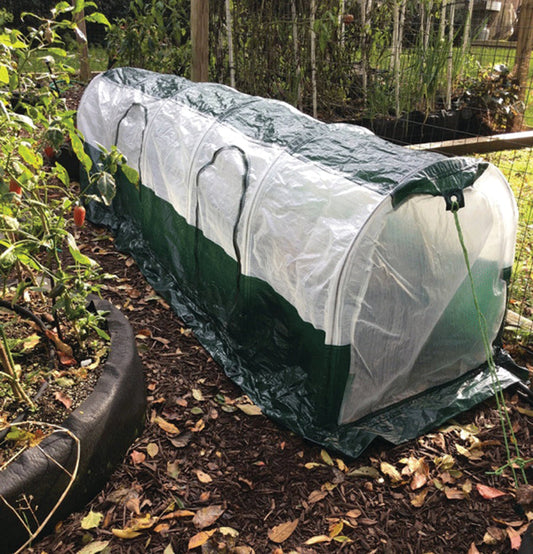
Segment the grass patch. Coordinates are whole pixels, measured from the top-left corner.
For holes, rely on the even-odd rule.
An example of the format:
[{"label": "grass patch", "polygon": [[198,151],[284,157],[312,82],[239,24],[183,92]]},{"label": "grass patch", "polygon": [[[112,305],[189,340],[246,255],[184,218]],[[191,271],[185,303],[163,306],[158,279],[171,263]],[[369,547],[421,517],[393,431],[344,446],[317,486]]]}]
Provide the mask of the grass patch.
[{"label": "grass patch", "polygon": [[[528,318],[533,318],[533,288],[532,284],[533,272],[533,148],[525,148],[520,150],[501,151],[483,155],[483,158],[491,162],[500,169],[509,182],[517,201],[519,214],[519,219],[514,266],[509,295],[510,308]],[[521,340],[529,340],[532,338],[522,336]]]}]

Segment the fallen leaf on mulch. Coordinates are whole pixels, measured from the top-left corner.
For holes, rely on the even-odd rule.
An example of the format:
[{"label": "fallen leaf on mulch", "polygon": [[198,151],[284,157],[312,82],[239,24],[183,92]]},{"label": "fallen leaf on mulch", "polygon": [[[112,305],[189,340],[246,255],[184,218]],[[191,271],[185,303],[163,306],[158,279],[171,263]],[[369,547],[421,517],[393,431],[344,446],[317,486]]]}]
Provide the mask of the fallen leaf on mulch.
[{"label": "fallen leaf on mulch", "polygon": [[468,554],[480,554],[480,553],[476,546],[474,542],[472,543],[471,543],[470,547],[467,553]]},{"label": "fallen leaf on mulch", "polygon": [[149,443],[146,448],[148,455],[152,458],[153,458],[158,455],[159,449],[159,448],[157,444],[153,443]]},{"label": "fallen leaf on mulch", "polygon": [[353,470],[348,473],[348,476],[360,477],[364,478],[368,477],[371,478],[376,479],[380,478],[380,473],[376,468],[369,466],[363,466]]},{"label": "fallen leaf on mulch", "polygon": [[153,420],[162,430],[170,434],[176,435],[179,434],[179,429],[173,424],[167,421],[161,417],[160,416],[156,416]]},{"label": "fallen leaf on mulch", "polygon": [[327,542],[330,543],[332,539],[329,536],[325,535],[319,535],[312,537],[309,539],[304,543],[306,546],[310,546],[316,544]]},{"label": "fallen leaf on mulch", "polygon": [[179,509],[181,510],[176,510],[167,514],[164,515],[160,518],[163,520],[178,518],[183,517],[191,517],[195,515],[195,512],[193,512],[189,510],[185,510]]},{"label": "fallen leaf on mulch", "polygon": [[212,505],[201,509],[197,511],[192,521],[197,528],[202,529],[211,525],[223,514],[225,510],[222,505]]},{"label": "fallen leaf on mulch", "polygon": [[521,535],[514,529],[510,527],[506,528],[507,536],[508,536],[511,544],[511,548],[514,550],[518,550],[520,548],[521,544]]},{"label": "fallen leaf on mulch", "polygon": [[209,475],[201,470],[195,470],[194,474],[196,474],[198,480],[202,483],[207,484],[212,482],[213,480],[210,475]]},{"label": "fallen leaf on mulch", "polygon": [[193,536],[189,541],[188,545],[188,549],[191,550],[199,547],[206,543],[209,539],[216,531],[216,529],[211,529],[213,530],[203,531]]},{"label": "fallen leaf on mulch", "polygon": [[236,407],[241,410],[241,411],[247,415],[252,416],[257,416],[262,414],[262,412],[258,405],[251,404],[236,404]]},{"label": "fallen leaf on mulch", "polygon": [[493,499],[501,496],[505,496],[507,493],[491,487],[479,483],[475,485],[478,492],[483,498],[488,499]]},{"label": "fallen leaf on mulch", "polygon": [[327,496],[328,492],[326,491],[315,490],[310,493],[308,500],[309,504],[312,504],[318,502]]},{"label": "fallen leaf on mulch", "polygon": [[446,487],[448,486],[444,487],[444,492],[446,496],[449,500],[462,500],[465,498],[465,494],[462,490],[452,487]]},{"label": "fallen leaf on mulch", "polygon": [[327,451],[322,449],[320,454],[323,461],[329,466],[333,466],[335,464],[334,463],[331,457]]},{"label": "fallen leaf on mulch", "polygon": [[131,460],[134,465],[137,465],[145,461],[146,457],[146,455],[142,452],[135,450],[133,450],[130,455]]},{"label": "fallen leaf on mulch", "polygon": [[110,541],[95,541],[88,544],[76,553],[79,554],[97,554],[103,551],[108,546]]},{"label": "fallen leaf on mulch", "polygon": [[283,523],[272,528],[268,532],[268,537],[271,541],[279,544],[283,542],[289,538],[292,534],[296,528],[299,520],[297,519],[291,521]]},{"label": "fallen leaf on mulch", "polygon": [[95,512],[91,510],[81,521],[81,528],[87,530],[97,528],[100,524],[104,517],[104,515],[100,512]]},{"label": "fallen leaf on mulch", "polygon": [[391,479],[392,483],[397,483],[402,481],[402,477],[399,471],[392,465],[386,462],[381,462],[380,467],[382,473],[387,476]]},{"label": "fallen leaf on mulch", "polygon": [[516,494],[516,502],[522,506],[526,506],[533,505],[533,485],[522,485],[517,488]]},{"label": "fallen leaf on mulch", "polygon": [[72,400],[67,394],[63,393],[60,391],[56,391],[54,395],[54,399],[62,404],[68,410],[71,408],[72,404]]},{"label": "fallen leaf on mulch", "polygon": [[505,530],[497,527],[489,527],[486,532],[483,539],[484,544],[490,545],[494,545],[499,543],[503,541],[507,537]]},{"label": "fallen leaf on mulch", "polygon": [[415,496],[411,499],[411,503],[414,507],[419,508],[423,506],[426,498],[429,491],[427,488]]}]

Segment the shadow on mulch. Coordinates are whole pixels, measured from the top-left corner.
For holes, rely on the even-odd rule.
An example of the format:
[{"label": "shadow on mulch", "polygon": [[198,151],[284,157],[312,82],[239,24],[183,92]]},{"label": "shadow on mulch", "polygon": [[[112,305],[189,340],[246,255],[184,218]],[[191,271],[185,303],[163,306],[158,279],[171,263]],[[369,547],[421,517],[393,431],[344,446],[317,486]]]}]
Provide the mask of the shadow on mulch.
[{"label": "shadow on mulch", "polygon": [[[82,512],[71,515],[26,553],[78,553],[85,546],[97,552],[128,553],[182,553],[195,544],[205,542],[196,552],[258,553],[321,552],[440,553],[511,552],[511,538],[523,529],[527,516],[515,504],[511,478],[507,471],[501,477],[487,474],[506,463],[497,411],[490,401],[465,414],[448,427],[397,447],[378,443],[357,461],[335,458],[250,410],[241,390],[232,383],[163,300],[147,284],[132,259],[117,252],[107,231],[86,225],[79,240],[86,252],[117,278],[108,280],[102,295],[124,311],[133,325],[145,368],[148,396],[147,426],[105,488]],[[533,412],[517,396],[510,396],[507,403],[523,458],[532,458],[530,428]],[[490,499],[481,496],[479,484],[493,487],[506,494]],[[101,515],[91,515],[97,526],[90,528],[90,511]],[[208,538],[210,530],[223,528]]]}]

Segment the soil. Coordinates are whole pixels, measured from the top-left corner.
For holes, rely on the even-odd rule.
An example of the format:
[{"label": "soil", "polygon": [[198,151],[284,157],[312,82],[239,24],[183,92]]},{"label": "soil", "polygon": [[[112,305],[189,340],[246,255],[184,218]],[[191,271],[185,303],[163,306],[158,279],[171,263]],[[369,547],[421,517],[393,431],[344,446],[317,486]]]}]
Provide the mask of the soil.
[{"label": "soil", "polygon": [[[93,552],[142,553],[226,552],[235,554],[356,552],[373,553],[498,553],[515,551],[533,513],[532,487],[515,488],[509,468],[501,469],[507,462],[498,412],[493,400],[484,403],[434,432],[399,446],[376,442],[363,456],[354,461],[328,453],[279,426],[254,410],[239,388],[228,379],[179,318],[145,281],[133,259],[116,251],[108,231],[86,224],[78,240],[84,252],[98,261],[114,278],[108,280],[103,295],[127,315],[134,329],[146,373],[148,403],[146,427],[104,489],[83,511],[70,515],[49,534],[24,552],[37,554]],[[533,408],[515,392],[507,392],[507,412],[511,420],[528,479],[533,482],[531,432]],[[525,364],[533,363],[527,352],[521,352]]]}]

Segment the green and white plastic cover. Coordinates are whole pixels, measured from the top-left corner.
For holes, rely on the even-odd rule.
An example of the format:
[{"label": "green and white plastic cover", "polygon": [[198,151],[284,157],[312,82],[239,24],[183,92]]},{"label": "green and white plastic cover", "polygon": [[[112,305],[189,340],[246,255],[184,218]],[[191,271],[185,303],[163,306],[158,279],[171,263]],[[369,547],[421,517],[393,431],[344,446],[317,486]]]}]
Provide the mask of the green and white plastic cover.
[{"label": "green and white plastic cover", "polygon": [[[165,296],[221,366],[267,414],[314,441],[356,457],[377,436],[395,443],[414,437],[492,394],[480,329],[453,215],[447,208],[453,199],[463,205],[458,213],[468,252],[475,284],[491,342],[496,339],[505,313],[507,282],[513,260],[518,211],[508,184],[497,168],[482,161],[413,151],[387,142],[358,126],[322,123],[281,102],[248,96],[220,84],[190,82],[177,76],[158,74],[139,69],[121,68],[97,76],[87,87],[79,107],[78,124],[91,157],[98,161],[100,144],[109,150],[115,144],[141,176],[139,189],[118,174],[117,194],[110,209],[93,203],[88,211],[93,220],[114,228],[118,247],[133,253],[150,283]],[[505,355],[496,352],[503,387],[518,379],[504,367]]]}]

